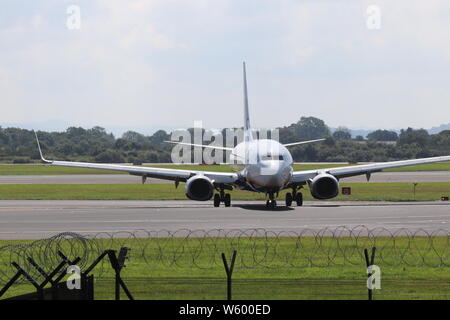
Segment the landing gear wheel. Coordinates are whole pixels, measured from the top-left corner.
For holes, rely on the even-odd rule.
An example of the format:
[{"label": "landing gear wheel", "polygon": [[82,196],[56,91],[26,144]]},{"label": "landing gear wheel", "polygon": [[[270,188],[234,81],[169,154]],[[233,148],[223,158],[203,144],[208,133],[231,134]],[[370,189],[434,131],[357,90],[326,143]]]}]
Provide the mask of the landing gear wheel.
[{"label": "landing gear wheel", "polygon": [[231,198],[230,194],[225,194],[224,199],[225,208],[226,207],[230,207],[231,203]]},{"label": "landing gear wheel", "polygon": [[272,209],[274,209],[276,206],[276,201],[274,200],[267,200],[266,203],[266,207]]},{"label": "landing gear wheel", "polygon": [[216,193],[214,196],[214,207],[218,207],[220,206],[221,198],[220,200],[220,195]]},{"label": "landing gear wheel", "polygon": [[295,199],[297,206],[302,206],[303,204],[303,197],[302,193],[297,193],[295,197]]},{"label": "landing gear wheel", "polygon": [[290,193],[286,193],[286,197],[285,202],[286,202],[286,206],[289,207],[292,205],[293,199],[292,194]]}]

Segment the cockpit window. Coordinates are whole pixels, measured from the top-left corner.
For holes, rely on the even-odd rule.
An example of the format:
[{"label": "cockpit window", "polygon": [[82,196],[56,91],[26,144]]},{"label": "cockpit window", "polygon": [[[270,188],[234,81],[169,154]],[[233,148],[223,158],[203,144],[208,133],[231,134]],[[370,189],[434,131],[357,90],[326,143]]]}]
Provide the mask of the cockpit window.
[{"label": "cockpit window", "polygon": [[262,160],[274,160],[283,161],[284,159],[282,155],[278,155],[266,154],[261,157]]}]

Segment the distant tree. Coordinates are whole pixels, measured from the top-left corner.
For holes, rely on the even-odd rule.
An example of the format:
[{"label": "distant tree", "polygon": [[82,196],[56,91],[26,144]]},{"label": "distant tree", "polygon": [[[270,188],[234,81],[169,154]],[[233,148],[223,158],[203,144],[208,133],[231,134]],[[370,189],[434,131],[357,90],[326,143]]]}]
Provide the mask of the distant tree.
[{"label": "distant tree", "polygon": [[298,141],[295,133],[293,127],[284,127],[279,129],[279,136],[280,142],[285,143],[289,143]]},{"label": "distant tree", "polygon": [[158,153],[157,153],[153,151],[147,151],[149,152],[145,152],[143,156],[143,161],[141,162],[145,162],[154,163],[158,162]]},{"label": "distant tree", "polygon": [[327,137],[324,142],[325,145],[328,146],[335,146],[336,142],[334,138],[332,137]]},{"label": "distant tree", "polygon": [[107,136],[109,134],[107,134],[105,129],[99,126],[96,126],[92,128],[87,130],[87,134],[88,133],[92,135],[99,137]]},{"label": "distant tree", "polygon": [[304,151],[304,155],[305,161],[316,161],[318,153],[316,147],[311,144],[307,144]]},{"label": "distant tree", "polygon": [[414,144],[414,143],[422,147],[423,147],[428,143],[430,138],[428,133],[426,130],[422,129],[418,129],[416,130],[409,127],[405,130],[402,129],[400,135],[399,134],[398,145]]},{"label": "distant tree", "polygon": [[121,163],[125,162],[124,159],[121,154],[120,154],[116,151],[110,150],[106,150],[95,157],[95,161],[97,162],[104,163]]},{"label": "distant tree", "polygon": [[350,140],[351,138],[351,134],[349,129],[344,127],[339,127],[333,134],[333,138],[336,140]]},{"label": "distant tree", "polygon": [[132,142],[139,144],[143,144],[147,141],[146,140],[145,136],[141,134],[134,131],[128,131],[124,133],[123,134],[121,138],[124,140]]},{"label": "distant tree", "polygon": [[165,141],[170,140],[170,136],[166,131],[162,130],[157,130],[149,139],[151,144],[155,145],[159,145],[163,143]]},{"label": "distant tree", "polygon": [[120,138],[116,140],[114,146],[115,149],[124,150],[130,150],[131,144],[130,142],[124,139]]},{"label": "distant tree", "polygon": [[69,127],[66,131],[68,137],[71,138],[75,138],[79,137],[87,135],[86,134],[86,130],[80,127]]},{"label": "distant tree", "polygon": [[364,141],[364,137],[360,135],[357,135],[355,138],[356,141]]},{"label": "distant tree", "polygon": [[[423,129],[417,130],[409,128],[401,131],[396,144],[380,144],[377,140],[385,139],[386,133],[382,130],[378,130],[372,133],[366,143],[358,143],[364,139],[360,136],[351,141],[350,131],[342,126],[330,137],[328,128],[322,120],[312,117],[303,117],[298,122],[286,127],[279,128],[281,142],[286,143],[325,137],[325,142],[290,148],[295,161],[387,161],[446,155],[450,154],[450,130],[445,130],[437,134],[430,135]],[[37,131],[46,158],[64,160],[115,163],[126,162],[138,163],[145,162],[170,162],[173,145],[161,142],[170,139],[170,134],[162,130],[156,132],[151,136],[146,136],[134,131],[128,131],[121,137],[117,139],[103,128],[97,126],[90,129],[86,129],[79,127],[71,127],[63,132],[53,132]],[[9,162],[40,161],[40,156],[36,146],[35,137],[33,131],[19,128],[8,128],[0,127],[0,162]],[[225,127],[221,132],[228,132]]]},{"label": "distant tree", "polygon": [[330,131],[323,120],[313,117],[302,117],[296,124],[292,124],[288,127],[280,128],[280,141],[284,143],[315,139],[322,138],[326,137],[330,135]]},{"label": "distant tree", "polygon": [[369,140],[378,141],[397,141],[398,139],[398,135],[396,132],[387,130],[377,130],[368,134],[367,137]]}]

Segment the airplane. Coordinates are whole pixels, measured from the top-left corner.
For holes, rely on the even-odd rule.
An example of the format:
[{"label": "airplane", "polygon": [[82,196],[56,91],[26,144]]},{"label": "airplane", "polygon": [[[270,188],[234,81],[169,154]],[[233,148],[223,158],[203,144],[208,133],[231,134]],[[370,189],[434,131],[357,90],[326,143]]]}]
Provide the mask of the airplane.
[{"label": "airplane", "polygon": [[43,162],[56,166],[98,169],[126,172],[132,175],[141,176],[143,184],[148,177],[174,181],[177,188],[180,182],[185,183],[185,193],[188,199],[199,201],[206,201],[213,199],[214,207],[219,207],[222,202],[226,208],[231,206],[231,194],[226,192],[235,188],[252,192],[266,193],[266,207],[273,209],[277,205],[276,201],[279,191],[286,189],[292,189],[285,196],[285,206],[290,207],[294,201],[298,207],[303,205],[303,196],[300,190],[307,184],[314,199],[324,200],[334,198],[339,194],[339,180],[346,177],[366,175],[368,182],[371,174],[385,169],[446,161],[450,161],[450,156],[445,156],[359,165],[298,171],[293,171],[293,159],[288,149],[288,147],[326,140],[326,138],[283,144],[271,139],[254,139],[250,123],[246,73],[246,66],[244,61],[243,68],[244,114],[243,141],[233,148],[180,142],[176,141],[167,141],[176,144],[224,150],[230,153],[230,160],[235,163],[242,170],[235,172],[218,172],[147,167],[124,165],[63,161],[49,160],[44,158],[37,134],[35,133],[40,156]]}]

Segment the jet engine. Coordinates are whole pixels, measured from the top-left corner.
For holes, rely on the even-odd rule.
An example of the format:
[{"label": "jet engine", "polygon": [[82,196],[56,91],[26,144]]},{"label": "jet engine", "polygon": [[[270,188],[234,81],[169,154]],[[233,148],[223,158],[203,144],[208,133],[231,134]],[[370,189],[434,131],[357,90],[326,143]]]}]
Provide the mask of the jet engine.
[{"label": "jet engine", "polygon": [[214,191],[214,187],[212,181],[208,177],[201,175],[195,175],[187,180],[185,185],[186,195],[189,199],[193,200],[202,201],[206,201],[212,198]]},{"label": "jet engine", "polygon": [[312,179],[308,182],[312,196],[317,199],[328,199],[333,198],[337,196],[339,192],[339,183],[337,179],[332,175],[323,173],[318,175]]}]

